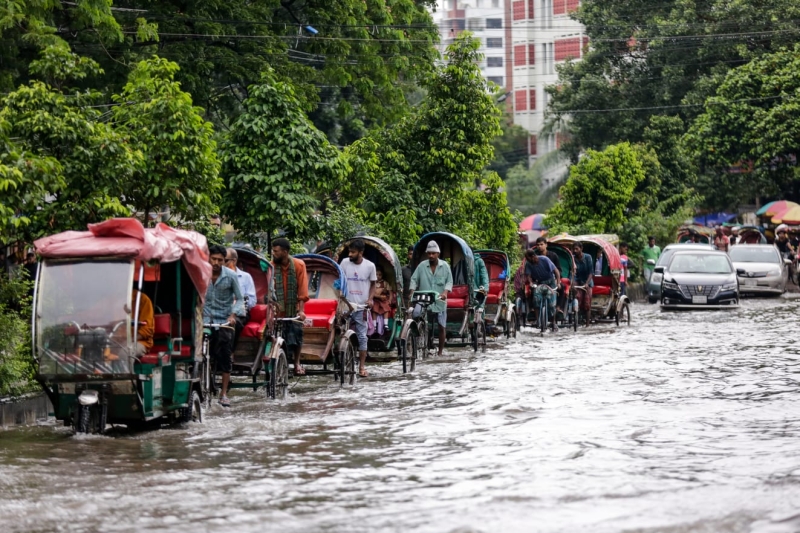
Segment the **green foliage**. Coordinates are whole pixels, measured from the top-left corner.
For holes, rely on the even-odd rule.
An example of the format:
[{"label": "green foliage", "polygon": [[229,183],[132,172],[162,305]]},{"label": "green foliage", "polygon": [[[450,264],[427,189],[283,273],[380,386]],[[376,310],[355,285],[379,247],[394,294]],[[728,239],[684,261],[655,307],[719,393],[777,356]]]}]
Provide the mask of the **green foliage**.
[{"label": "green foliage", "polygon": [[487,169],[496,171],[501,178],[508,183],[511,170],[527,168],[528,158],[528,146],[530,134],[526,129],[513,123],[513,117],[504,115],[500,121],[502,133],[491,141],[494,149],[494,158]]},{"label": "green foliage", "polygon": [[646,168],[641,156],[641,151],[627,143],[621,143],[609,147],[601,152],[588,150],[586,154],[576,165],[572,166],[567,182],[561,189],[561,200],[548,213],[546,223],[552,232],[569,231],[571,227],[582,225],[588,228],[591,232],[600,233],[610,232],[622,225],[626,218],[626,208],[632,200],[637,187],[647,179]]},{"label": "green foliage", "polygon": [[156,57],[138,63],[132,71],[122,93],[114,98],[119,104],[112,111],[119,130],[129,139],[130,147],[143,155],[142,163],[131,177],[123,192],[126,203],[144,216],[155,208],[168,207],[172,216],[190,220],[204,218],[216,210],[217,195],[221,185],[213,126],[202,118],[202,109],[193,106],[191,96],[182,90],[174,78],[179,68],[176,63]]},{"label": "green foliage", "polygon": [[339,153],[314,126],[302,111],[292,85],[277,79],[271,70],[264,72],[261,83],[249,88],[250,95],[243,104],[244,110],[234,124],[228,137],[222,148],[223,172],[226,187],[222,196],[221,207],[224,214],[233,221],[238,230],[249,237],[264,232],[270,234],[282,229],[292,236],[308,237],[308,224],[315,210],[340,185],[344,165]]},{"label": "green foliage", "polygon": [[35,389],[36,385],[33,379],[34,373],[34,366],[31,352],[30,321],[31,303],[28,294],[32,283],[25,278],[26,270],[21,268],[19,276],[10,279],[5,276],[0,276],[0,397],[18,395]]},{"label": "green foliage", "polygon": [[788,188],[790,182],[800,176],[797,170],[797,157],[800,144],[800,100],[797,96],[800,86],[800,44],[792,48],[765,55],[729,72],[713,97],[706,101],[703,114],[698,117],[684,138],[685,145],[702,171],[699,188],[712,206],[722,208],[737,204],[757,196],[778,195]]}]

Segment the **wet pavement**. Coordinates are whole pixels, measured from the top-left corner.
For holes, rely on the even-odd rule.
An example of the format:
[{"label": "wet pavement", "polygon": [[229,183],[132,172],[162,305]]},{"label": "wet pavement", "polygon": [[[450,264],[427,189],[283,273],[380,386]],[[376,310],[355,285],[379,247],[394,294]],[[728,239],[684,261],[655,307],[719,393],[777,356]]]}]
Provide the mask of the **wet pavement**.
[{"label": "wet pavement", "polygon": [[634,306],[632,327],[602,326],[575,334],[565,331],[542,338],[526,331],[514,342],[493,342],[485,355],[451,349],[444,358],[422,361],[414,374],[402,375],[398,363],[370,367],[371,377],[343,390],[328,378],[302,378],[284,403],[267,402],[253,391],[237,394],[229,411],[214,405],[203,424],[134,434],[77,437],[54,425],[0,432],[0,530],[7,532],[93,531],[358,532],[739,532],[800,532],[800,350],[794,342],[800,299],[747,300],[738,311],[668,314],[644,303]]}]

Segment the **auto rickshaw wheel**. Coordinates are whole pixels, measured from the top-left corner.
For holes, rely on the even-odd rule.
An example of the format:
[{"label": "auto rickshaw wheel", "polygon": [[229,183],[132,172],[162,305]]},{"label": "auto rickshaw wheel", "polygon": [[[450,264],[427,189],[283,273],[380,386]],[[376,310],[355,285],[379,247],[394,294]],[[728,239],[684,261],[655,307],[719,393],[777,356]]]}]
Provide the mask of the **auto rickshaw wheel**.
[{"label": "auto rickshaw wheel", "polygon": [[195,390],[192,390],[189,400],[188,406],[180,409],[179,423],[189,423],[191,422],[202,423],[203,409],[199,393]]},{"label": "auto rickshaw wheel", "polygon": [[90,406],[86,406],[78,404],[77,411],[74,418],[74,429],[76,433],[90,433],[91,415],[91,411]]},{"label": "auto rickshaw wheel", "polygon": [[272,370],[269,376],[269,384],[267,388],[267,398],[281,400],[285,399],[288,387],[288,364],[285,352],[281,347],[278,352],[278,356],[272,361]]}]

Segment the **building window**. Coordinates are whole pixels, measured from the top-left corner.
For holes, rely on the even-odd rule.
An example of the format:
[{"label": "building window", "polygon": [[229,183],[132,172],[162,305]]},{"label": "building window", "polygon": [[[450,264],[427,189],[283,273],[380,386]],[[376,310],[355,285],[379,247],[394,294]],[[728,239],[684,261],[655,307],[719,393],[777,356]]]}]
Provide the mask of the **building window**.
[{"label": "building window", "polygon": [[528,0],[528,19],[532,19],[531,20],[535,19],[535,0]]},{"label": "building window", "polygon": [[486,80],[497,85],[500,87],[503,87],[503,77],[501,76],[489,76]]},{"label": "building window", "polygon": [[554,0],[553,7],[553,15],[564,15],[567,11],[567,4],[568,0]]},{"label": "building window", "polygon": [[486,47],[489,48],[502,48],[503,46],[503,39],[501,38],[487,38],[486,41]]},{"label": "building window", "polygon": [[579,0],[566,0],[566,12],[569,13],[576,11],[577,11],[578,8],[580,3]]},{"label": "building window", "polygon": [[456,32],[463,31],[465,28],[465,20],[463,19],[454,19],[450,21],[451,27],[452,30],[453,28]]},{"label": "building window", "polygon": [[523,90],[516,90],[515,93],[515,112],[527,111],[527,105],[528,101],[527,96],[527,91]]},{"label": "building window", "polygon": [[513,18],[514,21],[521,20],[525,19],[525,0],[518,0],[513,2],[512,6]]},{"label": "building window", "polygon": [[531,111],[537,110],[536,109],[536,90],[534,89],[530,89],[529,92],[529,107]]},{"label": "building window", "polygon": [[470,31],[478,31],[483,30],[482,19],[476,18],[472,18],[468,20],[467,26]]},{"label": "building window", "polygon": [[485,20],[486,24],[486,26],[485,24],[486,29],[502,29],[502,19],[498,18],[488,18]]},{"label": "building window", "polygon": [[502,67],[503,65],[503,58],[501,57],[487,57],[487,67]]},{"label": "building window", "polygon": [[537,155],[537,151],[538,145],[537,147],[538,140],[536,135],[531,135],[529,139],[529,149],[528,151],[529,155]]},{"label": "building window", "polygon": [[529,44],[528,47],[528,65],[535,65],[535,45],[533,44]]},{"label": "building window", "polygon": [[514,66],[526,66],[526,45],[522,44],[523,45],[514,45]]},{"label": "building window", "polygon": [[492,7],[494,8],[498,8],[499,6],[499,1],[501,0],[492,0]]},{"label": "building window", "polygon": [[562,61],[571,58],[575,59],[581,57],[581,40],[578,36],[574,38],[563,39],[555,41],[555,54],[554,61]]}]

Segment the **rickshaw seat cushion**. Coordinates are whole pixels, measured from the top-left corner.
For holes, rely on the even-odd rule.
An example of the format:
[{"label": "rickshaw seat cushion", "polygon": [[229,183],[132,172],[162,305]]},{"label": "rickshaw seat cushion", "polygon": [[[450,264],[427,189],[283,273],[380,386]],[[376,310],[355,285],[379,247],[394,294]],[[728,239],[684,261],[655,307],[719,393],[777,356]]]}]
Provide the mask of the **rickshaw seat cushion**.
[{"label": "rickshaw seat cushion", "polygon": [[495,305],[499,303],[499,296],[496,294],[487,294],[486,299],[486,304]]},{"label": "rickshaw seat cushion", "polygon": [[495,263],[486,264],[489,277],[490,280],[499,280],[505,269],[503,266]]},{"label": "rickshaw seat cushion", "polygon": [[312,299],[306,302],[304,309],[307,318],[312,322],[311,327],[318,328],[323,328],[330,329],[334,319],[335,319],[338,302],[336,299]]},{"label": "rickshaw seat cushion", "polygon": [[448,295],[448,300],[452,298],[453,299],[469,299],[469,293],[470,287],[467,285],[453,285],[452,289]]},{"label": "rickshaw seat cushion", "polygon": [[454,298],[448,297],[447,302],[447,308],[455,308],[462,309],[466,307],[468,300],[465,298]]},{"label": "rickshaw seat cushion", "polygon": [[154,314],[154,337],[160,338],[167,337],[171,336],[171,331],[172,319],[171,315],[167,313],[161,314]]},{"label": "rickshaw seat cushion", "polygon": [[599,286],[612,287],[612,276],[593,276],[594,285],[595,287]]},{"label": "rickshaw seat cushion", "polygon": [[[139,360],[143,364],[151,364],[156,365],[159,361],[159,352],[150,352],[142,356]],[[169,360],[169,355],[164,353],[163,358],[164,364],[168,364]],[[154,349],[156,348],[155,344],[153,348]],[[163,347],[166,349],[166,346]]]},{"label": "rickshaw seat cushion", "polygon": [[607,286],[603,286],[595,285],[592,290],[592,294],[595,295],[610,295],[611,293],[611,287]]},{"label": "rickshaw seat cushion", "polygon": [[267,312],[268,308],[267,305],[261,304],[253,307],[250,311],[250,321],[242,328],[241,336],[244,337],[259,338],[266,325]]},{"label": "rickshaw seat cushion", "polygon": [[570,278],[564,278],[562,276],[561,280],[561,283],[564,287],[567,292],[569,291],[571,284]]},{"label": "rickshaw seat cushion", "polygon": [[489,287],[488,294],[491,295],[495,295],[499,296],[503,291],[505,287],[505,281],[493,281],[489,283]]}]

